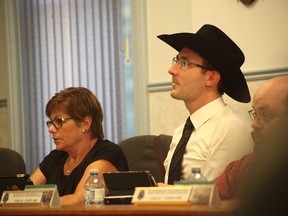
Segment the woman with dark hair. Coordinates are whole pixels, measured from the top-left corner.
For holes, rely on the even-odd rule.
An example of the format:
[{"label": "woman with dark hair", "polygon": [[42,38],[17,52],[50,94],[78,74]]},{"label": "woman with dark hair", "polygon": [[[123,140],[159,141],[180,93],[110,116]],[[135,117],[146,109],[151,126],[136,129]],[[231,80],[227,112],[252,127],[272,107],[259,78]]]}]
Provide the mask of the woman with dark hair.
[{"label": "woman with dark hair", "polygon": [[36,170],[31,176],[32,181],[36,184],[56,184],[59,192],[61,205],[71,205],[84,203],[84,183],[90,174],[90,169],[98,169],[101,177],[103,172],[128,171],[128,165],[124,154],[118,145],[108,140],[105,140],[102,126],[103,114],[101,106],[95,95],[89,90],[83,87],[71,87],[57,93],[49,100],[46,106],[46,115],[50,120],[46,122],[49,131],[55,144],[56,148],[47,155]]}]

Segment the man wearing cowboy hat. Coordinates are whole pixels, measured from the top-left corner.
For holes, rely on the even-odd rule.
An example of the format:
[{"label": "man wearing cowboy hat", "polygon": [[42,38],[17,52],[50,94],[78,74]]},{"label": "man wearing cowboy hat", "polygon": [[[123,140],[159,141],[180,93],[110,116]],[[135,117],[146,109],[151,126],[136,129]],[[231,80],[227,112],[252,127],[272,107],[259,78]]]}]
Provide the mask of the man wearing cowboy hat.
[{"label": "man wearing cowboy hat", "polygon": [[157,37],[172,47],[179,52],[177,56],[173,58],[172,66],[168,71],[172,76],[172,89],[170,94],[174,99],[183,100],[190,114],[185,126],[190,125],[191,129],[187,139],[189,140],[183,146],[182,139],[183,128],[184,124],[178,127],[174,132],[172,141],[170,145],[170,149],[164,162],[166,170],[165,179],[165,183],[172,184],[176,181],[187,179],[191,173],[192,166],[201,165],[203,175],[209,180],[212,180],[223,171],[226,166],[232,161],[240,158],[244,155],[252,151],[253,142],[250,134],[251,130],[249,123],[245,122],[240,115],[235,113],[229,106],[224,103],[222,96],[225,93],[234,99],[240,102],[250,102],[250,95],[246,81],[240,68],[244,61],[244,55],[238,46],[223,32],[215,26],[206,24],[199,29],[196,33],[179,33],[168,35],[166,33]]}]

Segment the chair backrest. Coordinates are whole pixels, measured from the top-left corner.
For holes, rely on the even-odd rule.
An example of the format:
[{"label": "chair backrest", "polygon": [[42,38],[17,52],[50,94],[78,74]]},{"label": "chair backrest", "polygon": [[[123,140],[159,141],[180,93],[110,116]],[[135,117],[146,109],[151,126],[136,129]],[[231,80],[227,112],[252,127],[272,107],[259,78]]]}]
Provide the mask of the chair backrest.
[{"label": "chair backrest", "polygon": [[158,136],[154,135],[144,135],[132,137],[124,140],[119,143],[119,145],[123,151],[127,159],[130,172],[131,171],[145,171],[149,170],[157,182],[164,182],[165,169],[163,163],[167,155],[172,138],[172,136],[163,134]]},{"label": "chair backrest", "polygon": [[18,174],[23,173],[23,174],[27,172],[26,171],[25,163],[22,156],[17,152],[11,149],[5,148],[0,148],[0,176],[6,176]]}]

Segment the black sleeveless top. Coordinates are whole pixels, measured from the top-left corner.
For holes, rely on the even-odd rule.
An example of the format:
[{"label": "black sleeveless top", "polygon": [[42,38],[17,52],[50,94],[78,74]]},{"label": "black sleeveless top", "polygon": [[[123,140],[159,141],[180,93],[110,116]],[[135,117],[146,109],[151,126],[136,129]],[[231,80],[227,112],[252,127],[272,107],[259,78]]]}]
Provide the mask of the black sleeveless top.
[{"label": "black sleeveless top", "polygon": [[74,193],[78,184],[82,177],[88,165],[95,161],[100,160],[107,160],[112,164],[120,171],[128,171],[128,166],[126,158],[123,152],[119,146],[112,142],[108,140],[98,140],[91,150],[82,161],[68,176],[64,175],[64,164],[68,156],[67,152],[55,150],[51,151],[49,155],[46,156],[39,166],[41,171],[47,179],[47,184],[56,184],[59,192],[59,196],[61,196]]}]

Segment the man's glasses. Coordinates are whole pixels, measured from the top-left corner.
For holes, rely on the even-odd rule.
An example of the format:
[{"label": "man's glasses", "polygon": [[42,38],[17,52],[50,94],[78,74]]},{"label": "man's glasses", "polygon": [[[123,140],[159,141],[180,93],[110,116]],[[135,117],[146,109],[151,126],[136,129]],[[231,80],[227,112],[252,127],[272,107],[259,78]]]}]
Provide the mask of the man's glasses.
[{"label": "man's glasses", "polygon": [[260,123],[265,124],[269,123],[273,117],[266,114],[257,114],[253,109],[248,111],[251,121],[255,121],[257,119]]},{"label": "man's glasses", "polygon": [[191,66],[191,65],[202,68],[208,70],[216,70],[207,66],[201,65],[185,58],[180,58],[177,56],[172,58],[172,66],[176,64],[177,62],[179,67],[182,70],[186,70],[190,68]]},{"label": "man's glasses", "polygon": [[57,129],[61,128],[63,125],[63,123],[70,119],[72,119],[72,117],[67,117],[65,118],[56,118],[51,121],[47,121],[46,124],[48,128],[49,129],[53,123],[53,126]]}]

